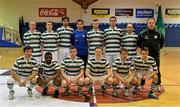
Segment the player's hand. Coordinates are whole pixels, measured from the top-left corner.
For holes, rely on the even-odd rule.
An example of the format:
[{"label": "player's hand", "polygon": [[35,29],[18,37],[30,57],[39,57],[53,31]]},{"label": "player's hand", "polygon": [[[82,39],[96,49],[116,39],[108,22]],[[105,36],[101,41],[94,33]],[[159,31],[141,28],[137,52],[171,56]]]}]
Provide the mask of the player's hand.
[{"label": "player's hand", "polygon": [[23,87],[26,87],[26,84],[28,80],[23,80],[22,83],[23,83]]},{"label": "player's hand", "polygon": [[18,82],[19,86],[22,87],[24,86],[24,80],[22,79],[19,81]]},{"label": "player's hand", "polygon": [[129,80],[124,80],[124,82],[123,83],[127,86],[129,86],[130,83]]},{"label": "player's hand", "polygon": [[147,78],[149,77],[144,75],[142,79],[144,80],[149,79]]},{"label": "player's hand", "polygon": [[47,83],[47,81],[43,78],[41,78],[41,81],[43,85],[46,85]]},{"label": "player's hand", "polygon": [[100,80],[96,80],[95,83],[97,84],[101,84],[101,81]]}]

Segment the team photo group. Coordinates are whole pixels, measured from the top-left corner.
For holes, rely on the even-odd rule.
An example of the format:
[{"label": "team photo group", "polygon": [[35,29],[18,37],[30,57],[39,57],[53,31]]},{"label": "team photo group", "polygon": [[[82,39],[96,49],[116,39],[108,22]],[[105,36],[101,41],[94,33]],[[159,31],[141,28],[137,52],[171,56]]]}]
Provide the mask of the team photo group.
[{"label": "team photo group", "polygon": [[[114,16],[109,17],[109,27],[103,31],[98,28],[100,23],[98,19],[92,19],[92,29],[88,31],[84,30],[84,21],[80,19],[76,21],[76,30],[69,26],[70,20],[67,16],[61,18],[62,26],[55,31],[53,31],[53,22],[49,21],[46,22],[46,31],[42,33],[36,30],[36,22],[33,21],[29,22],[29,30],[24,34],[23,39],[24,44],[23,49],[24,55],[16,59],[16,60],[11,70],[11,77],[7,81],[7,86],[9,90],[9,100],[15,99],[15,92],[14,85],[18,85],[20,87],[27,87],[27,93],[28,97],[33,97],[33,93],[32,89],[36,86],[42,87],[42,91],[41,95],[44,96],[48,95],[48,86],[53,85],[55,89],[53,97],[57,98],[61,95],[66,96],[70,94],[70,89],[72,85],[77,87],[77,95],[81,97],[84,93],[83,88],[88,89],[87,96],[93,95],[94,85],[100,86],[101,92],[105,94],[108,88],[112,88],[112,96],[116,97],[119,96],[119,86],[123,85],[123,92],[125,97],[135,94],[143,88],[147,79],[152,80],[148,94],[148,98],[158,99],[158,96],[153,92],[161,90],[160,58],[160,50],[164,44],[164,36],[155,29],[156,21],[153,17],[147,20],[147,29],[145,29],[139,34],[134,33],[135,29],[132,23],[128,23],[125,31],[117,27],[118,19]],[[63,93],[60,93],[60,88],[63,88]],[[129,90],[133,87],[133,91]]]}]

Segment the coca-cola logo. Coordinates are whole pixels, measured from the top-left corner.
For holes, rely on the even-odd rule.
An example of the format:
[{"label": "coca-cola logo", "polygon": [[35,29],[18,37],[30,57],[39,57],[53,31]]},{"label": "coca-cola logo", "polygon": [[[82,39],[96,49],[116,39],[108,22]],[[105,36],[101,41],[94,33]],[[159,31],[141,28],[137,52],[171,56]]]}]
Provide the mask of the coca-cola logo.
[{"label": "coca-cola logo", "polygon": [[59,17],[66,16],[67,10],[66,12],[66,8],[39,8],[39,17]]}]

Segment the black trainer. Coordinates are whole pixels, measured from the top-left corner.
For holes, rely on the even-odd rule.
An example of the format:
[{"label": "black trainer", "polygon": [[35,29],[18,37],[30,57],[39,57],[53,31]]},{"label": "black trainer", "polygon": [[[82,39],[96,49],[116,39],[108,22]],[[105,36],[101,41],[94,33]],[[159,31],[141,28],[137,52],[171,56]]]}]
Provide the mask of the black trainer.
[{"label": "black trainer", "polygon": [[102,85],[101,88],[103,94],[106,94],[106,89],[104,85]]},{"label": "black trainer", "polygon": [[66,87],[63,93],[62,92],[62,96],[66,96],[70,94],[69,91],[69,87]]},{"label": "black trainer", "polygon": [[46,96],[47,95],[48,87],[46,87],[43,89],[42,96]]},{"label": "black trainer", "polygon": [[59,90],[55,90],[55,92],[53,96],[54,98],[58,98],[59,94]]}]

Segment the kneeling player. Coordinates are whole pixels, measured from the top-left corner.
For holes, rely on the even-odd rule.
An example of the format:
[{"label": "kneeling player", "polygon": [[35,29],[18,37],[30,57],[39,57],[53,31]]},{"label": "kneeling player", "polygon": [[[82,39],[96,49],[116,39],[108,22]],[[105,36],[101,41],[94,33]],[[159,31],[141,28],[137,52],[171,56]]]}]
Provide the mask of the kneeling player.
[{"label": "kneeling player", "polygon": [[85,84],[88,86],[89,92],[90,95],[92,92],[92,85],[95,84],[100,84],[101,86],[102,92],[105,93],[106,93],[106,87],[107,85],[111,85],[113,81],[112,77],[111,68],[107,60],[103,58],[103,49],[100,47],[96,47],[95,50],[95,58],[93,58],[89,59],[86,70],[86,75],[87,77],[85,79]]},{"label": "kneeling player", "polygon": [[84,84],[84,64],[83,60],[78,57],[77,56],[77,49],[75,47],[71,47],[70,50],[70,56],[64,59],[61,65],[61,72],[63,80],[62,81],[62,85],[65,89],[63,95],[68,95],[69,93],[69,86],[75,84],[79,85],[78,86],[78,95],[81,96],[82,94],[82,88]]},{"label": "kneeling player", "polygon": [[32,54],[33,48],[30,46],[26,46],[26,48],[25,46],[23,50],[24,52],[24,56],[19,57],[14,64],[14,66],[11,71],[12,76],[8,79],[7,83],[7,87],[8,87],[10,92],[9,93],[9,98],[10,100],[14,99],[14,93],[15,93],[13,89],[14,83],[16,82],[18,83],[20,87],[27,87],[28,95],[30,97],[32,97],[32,88],[35,86],[36,82],[36,77],[35,79],[37,68],[37,62],[33,57],[32,59]]},{"label": "kneeling player", "polygon": [[[141,56],[134,57],[133,61],[133,65],[136,73],[136,79],[133,80],[136,80],[135,83],[140,86],[143,86],[145,84],[145,80],[148,79],[152,79],[152,81],[150,91],[148,97],[151,98],[157,99],[158,98],[155,94],[154,96],[154,91],[157,85],[157,79],[158,81],[157,74],[157,66],[155,61],[154,58],[153,58],[147,55],[149,55],[149,49],[145,47],[141,50]],[[136,93],[138,89],[138,87],[135,87],[134,90],[133,94],[134,93]]]},{"label": "kneeling player", "polygon": [[48,87],[49,84],[52,83],[54,84],[55,88],[55,90],[54,97],[58,97],[59,93],[60,83],[61,85],[60,72],[60,68],[59,64],[55,61],[52,61],[52,54],[50,52],[46,52],[44,58],[45,56],[45,61],[42,61],[40,65],[39,71],[38,75],[39,73],[39,76],[37,80],[37,84],[41,87],[43,88],[42,96],[43,95],[47,95]]},{"label": "kneeling player", "polygon": [[132,70],[131,72],[130,68],[132,64],[132,60],[128,58],[128,50],[124,48],[123,47],[120,51],[120,57],[115,60],[114,61],[112,66],[113,72],[113,96],[118,96],[117,87],[118,84],[121,83],[125,85],[125,96],[129,96],[129,89],[131,85],[130,84],[130,83],[132,80],[134,76]]}]

